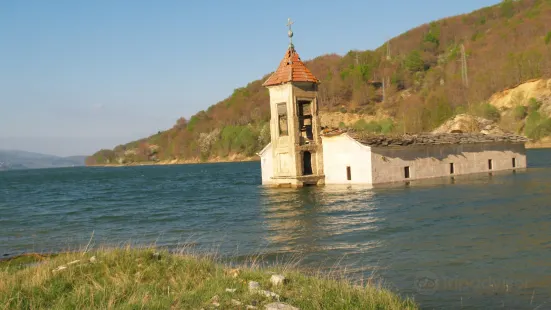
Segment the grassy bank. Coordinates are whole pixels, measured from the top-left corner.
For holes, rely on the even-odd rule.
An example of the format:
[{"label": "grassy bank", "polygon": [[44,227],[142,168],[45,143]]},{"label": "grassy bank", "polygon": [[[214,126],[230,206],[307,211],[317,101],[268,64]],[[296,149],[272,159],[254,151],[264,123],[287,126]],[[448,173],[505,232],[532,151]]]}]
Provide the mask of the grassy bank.
[{"label": "grassy bank", "polygon": [[[122,248],[97,250],[87,253],[65,253],[54,256],[27,256],[0,263],[0,308],[7,309],[207,309],[247,309],[248,304],[264,310],[265,305],[278,300],[301,309],[414,309],[418,307],[410,300],[404,300],[387,290],[372,286],[352,286],[348,282],[319,275],[305,275],[289,265],[278,265],[271,268],[262,268],[250,264],[238,267],[225,265],[211,257],[171,254],[153,249]],[[261,289],[277,294],[280,298],[264,296],[267,294],[249,291],[249,281],[259,282]],[[270,278],[274,272],[284,275],[287,279],[284,285],[271,285]]]}]

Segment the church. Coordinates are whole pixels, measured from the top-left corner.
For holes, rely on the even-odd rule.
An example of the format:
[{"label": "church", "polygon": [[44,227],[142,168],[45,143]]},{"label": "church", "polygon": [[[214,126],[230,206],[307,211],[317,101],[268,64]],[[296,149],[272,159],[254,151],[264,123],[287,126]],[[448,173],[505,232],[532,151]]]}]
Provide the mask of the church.
[{"label": "church", "polygon": [[269,89],[271,118],[270,122],[271,142],[258,153],[261,159],[262,185],[281,187],[301,187],[307,185],[342,184],[366,184],[371,185],[439,177],[448,177],[476,173],[491,173],[495,171],[511,170],[527,168],[525,146],[526,138],[512,134],[500,135],[471,134],[465,133],[419,134],[396,136],[380,136],[322,128],[320,123],[317,92],[320,82],[305,65],[301,60],[292,42],[293,33],[289,22],[289,46],[277,69],[262,85]]}]

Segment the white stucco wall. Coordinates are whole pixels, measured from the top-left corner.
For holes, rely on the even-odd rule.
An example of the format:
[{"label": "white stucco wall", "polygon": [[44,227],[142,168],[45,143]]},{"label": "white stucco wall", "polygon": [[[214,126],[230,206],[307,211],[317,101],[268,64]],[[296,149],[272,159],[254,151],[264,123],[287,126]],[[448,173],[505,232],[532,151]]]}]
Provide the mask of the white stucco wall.
[{"label": "white stucco wall", "polygon": [[[293,89],[291,83],[280,85],[268,87],[270,98],[271,120],[270,119],[271,138],[273,150],[273,160],[272,167],[276,167],[275,174],[278,176],[293,176],[297,175],[296,154],[294,151],[294,134],[296,130],[295,125],[293,121],[293,117],[296,113],[293,97]],[[278,122],[279,116],[277,110],[277,105],[285,102],[287,111],[288,132],[289,132],[288,136],[279,137],[279,126]]]},{"label": "white stucco wall", "polygon": [[[338,136],[328,137],[326,136],[322,137],[323,143],[323,159],[325,179],[325,184],[372,184],[371,155],[370,147],[364,145],[358,142],[347,135],[343,134]],[[347,180],[347,166],[351,167],[351,181]]]},{"label": "white stucco wall", "polygon": [[[496,143],[482,143],[478,144],[434,145],[397,147],[371,147],[371,158],[373,174],[373,184],[394,182],[438,177],[451,176],[450,169],[450,163],[454,164],[454,175],[459,175],[497,171],[509,170],[513,169],[512,158],[516,158],[516,169],[526,168],[526,161],[525,148],[523,144]],[[404,167],[410,167],[410,179],[405,179]],[[492,160],[492,171],[488,167],[488,159]]]},{"label": "white stucco wall", "polygon": [[260,156],[261,162],[261,168],[262,184],[271,184],[271,179],[273,176],[273,170],[274,172],[273,166],[272,143],[269,143],[262,151],[257,154]]}]

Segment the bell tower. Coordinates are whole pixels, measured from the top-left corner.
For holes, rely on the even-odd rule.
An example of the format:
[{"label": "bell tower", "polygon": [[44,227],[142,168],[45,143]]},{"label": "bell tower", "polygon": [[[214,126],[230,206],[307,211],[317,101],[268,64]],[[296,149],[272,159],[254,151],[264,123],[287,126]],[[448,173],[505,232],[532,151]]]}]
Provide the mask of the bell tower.
[{"label": "bell tower", "polygon": [[289,28],[288,33],[290,43],[284,57],[276,71],[262,84],[269,89],[271,118],[270,124],[271,136],[272,163],[273,173],[271,179],[271,184],[277,186],[289,185],[293,187],[301,187],[305,185],[319,185],[324,184],[323,159],[322,141],[320,135],[320,123],[318,113],[318,100],[317,96],[319,81],[308,69],[301,60],[292,43],[293,33],[291,29],[293,22],[289,19],[287,24]]}]

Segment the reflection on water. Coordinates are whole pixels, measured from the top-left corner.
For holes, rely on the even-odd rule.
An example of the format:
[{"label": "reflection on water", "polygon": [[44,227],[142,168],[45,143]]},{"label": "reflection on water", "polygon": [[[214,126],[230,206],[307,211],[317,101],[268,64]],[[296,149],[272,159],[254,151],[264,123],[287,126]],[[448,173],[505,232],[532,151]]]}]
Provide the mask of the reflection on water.
[{"label": "reflection on water", "polygon": [[226,255],[239,258],[262,251],[271,260],[286,254],[301,256],[303,268],[324,269],[346,267],[346,273],[353,279],[375,277],[402,294],[412,296],[426,308],[537,308],[549,308],[551,295],[551,150],[531,150],[528,155],[530,168],[525,170],[437,179],[374,187],[350,186],[309,187],[301,189],[271,189],[260,186],[259,163],[249,163],[154,167],[54,169],[4,172],[0,173],[0,255],[12,255],[27,251],[59,250],[86,244],[93,230],[96,245],[131,241],[141,244],[155,243],[172,248],[192,242],[199,248],[214,248]]},{"label": "reflection on water", "polygon": [[[347,239],[357,233],[376,229],[375,223],[382,219],[376,219],[371,206],[365,204],[374,193],[365,187],[307,187],[302,190],[262,188],[261,193],[261,203],[264,207],[267,233],[267,240],[273,244],[280,244],[279,248],[284,251],[304,253],[323,251],[340,251],[343,255],[348,251],[356,251],[360,247],[369,247],[373,246],[371,241],[361,245],[349,243]],[[325,242],[326,237],[334,239],[329,243]]]},{"label": "reflection on water", "polygon": [[332,266],[335,262],[348,267],[349,277],[363,278],[375,275],[403,294],[413,296],[426,307],[443,308],[495,307],[516,308],[534,308],[547,302],[551,285],[551,263],[548,264],[551,246],[551,190],[549,186],[551,168],[532,168],[534,169],[456,177],[452,179],[437,179],[370,188],[365,187],[337,186],[314,187],[295,190],[262,189],[261,195],[268,241],[277,249],[304,254],[304,266]]}]

